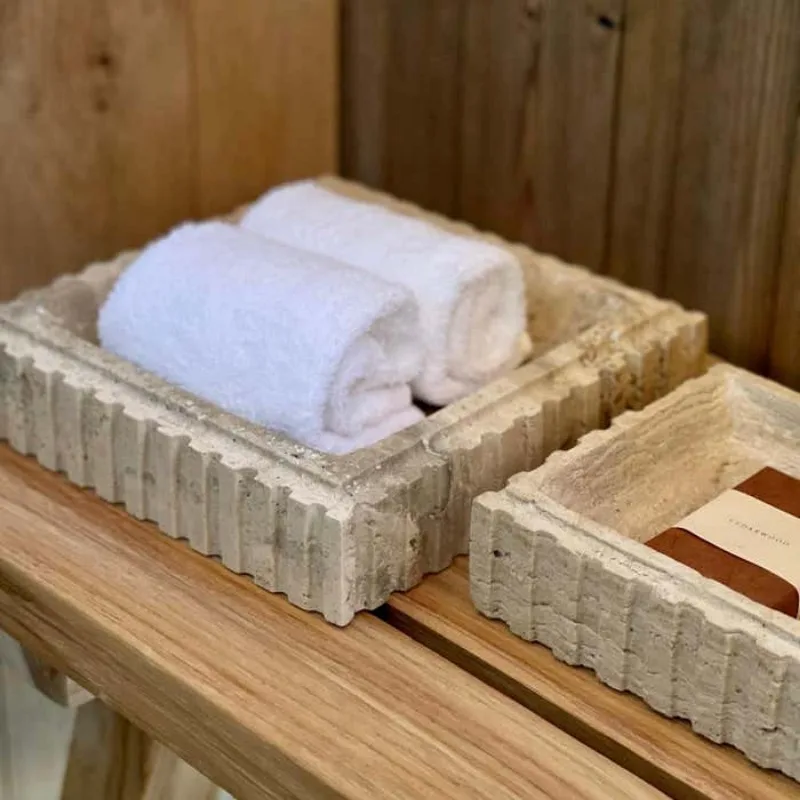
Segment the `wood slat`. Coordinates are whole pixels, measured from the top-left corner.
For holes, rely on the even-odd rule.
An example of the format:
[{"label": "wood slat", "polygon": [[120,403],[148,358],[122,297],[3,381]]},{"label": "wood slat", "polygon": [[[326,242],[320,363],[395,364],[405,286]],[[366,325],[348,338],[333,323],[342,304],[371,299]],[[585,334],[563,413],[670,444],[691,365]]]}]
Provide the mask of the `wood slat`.
[{"label": "wood slat", "polygon": [[589,3],[573,0],[542,0],[528,5],[529,13],[540,27],[538,62],[529,76],[532,91],[526,112],[531,124],[524,158],[529,160],[531,208],[523,217],[522,238],[541,250],[556,253],[566,260],[600,270],[604,262],[613,149],[614,120],[623,5],[622,0],[599,0]]},{"label": "wood slat", "polygon": [[264,591],[160,533],[2,446],[0,450],[0,624],[24,645],[107,700],[117,710],[241,800],[275,797],[410,797],[642,798],[661,795],[642,781],[374,617],[364,614],[342,631]]},{"label": "wood slat", "polygon": [[338,125],[338,1],[328,0],[242,2],[165,0],[4,0],[0,5],[0,270],[0,302],[31,285],[45,283],[55,275],[142,244],[175,223],[199,213],[225,211],[281,180],[336,169]]},{"label": "wood slat", "polygon": [[619,86],[614,178],[606,271],[614,277],[659,294],[665,282],[664,264],[669,238],[682,90],[681,78],[684,30],[688,9],[687,0],[673,0],[667,3],[655,3],[650,0],[627,0]]},{"label": "wood slat", "polygon": [[387,121],[385,88],[387,84],[389,67],[388,44],[390,40],[391,8],[389,1],[376,3],[372,0],[342,0],[342,83],[341,87],[342,117],[342,169],[345,174],[358,177],[362,182],[375,187],[385,186],[385,147]]},{"label": "wood slat", "polygon": [[718,746],[693,733],[688,724],[660,716],[635,697],[603,686],[589,670],[568,667],[556,660],[546,648],[526,642],[510,633],[504,624],[482,617],[470,603],[467,560],[461,557],[453,567],[426,580],[408,594],[394,596],[384,611],[387,621],[536,712],[605,755],[632,770],[673,797],[712,800],[773,800],[800,795],[797,784],[780,774],[759,769],[732,748]]},{"label": "wood slat", "polygon": [[224,0],[196,0],[186,5],[193,31],[193,62],[196,75],[193,128],[196,138],[196,174],[199,210],[203,216],[227,212],[245,200],[254,198],[272,184],[334,170],[338,164],[339,53],[338,0],[231,2]]},{"label": "wood slat", "polygon": [[344,0],[344,75],[347,81],[343,135],[344,173],[448,215],[456,212],[459,164],[458,158],[461,30],[465,3],[461,0],[384,0]]},{"label": "wood slat", "polygon": [[796,122],[793,155],[793,164],[784,220],[781,258],[770,353],[770,373],[772,377],[800,390],[800,123]]},{"label": "wood slat", "polygon": [[630,1],[620,106],[610,271],[710,313],[713,348],[725,358],[760,371],[766,368],[782,213],[788,175],[790,147],[797,105],[800,70],[800,6],[792,0],[706,0],[702,2],[657,4]]},{"label": "wood slat", "polygon": [[713,347],[724,357],[753,369],[791,375],[796,329],[794,255],[783,259],[779,307],[775,301],[782,228],[800,81],[800,5],[793,0],[592,0],[513,0],[492,3],[481,0],[422,0],[344,0],[344,161],[346,174],[458,217],[709,312]]},{"label": "wood slat", "polygon": [[612,157],[614,108],[623,0],[603,0],[589,4],[579,0],[512,0],[497,4],[480,0],[344,0],[344,173],[433,209],[453,215],[599,269],[603,262]]},{"label": "wood slat", "polygon": [[44,281],[62,265],[76,266],[89,260],[94,248],[108,249],[110,160],[108,134],[112,95],[112,56],[110,52],[110,23],[104,0],[82,0],[78,2],[10,0],[1,4],[0,17],[0,183],[0,294],[6,300],[26,284]]}]

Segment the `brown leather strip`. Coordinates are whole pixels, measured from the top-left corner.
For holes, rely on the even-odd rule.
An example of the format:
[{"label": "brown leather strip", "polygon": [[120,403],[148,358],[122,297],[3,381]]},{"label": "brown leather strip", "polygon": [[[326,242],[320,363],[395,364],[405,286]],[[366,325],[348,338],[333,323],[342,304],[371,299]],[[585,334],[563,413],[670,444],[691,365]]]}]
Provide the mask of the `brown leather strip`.
[{"label": "brown leather strip", "polygon": [[[761,567],[731,554],[681,528],[673,527],[650,540],[647,545],[696,570],[706,577],[719,582],[761,604],[796,617],[800,609],[800,597],[796,588],[784,579]],[[792,515],[800,517],[800,481],[772,468],[764,468],[735,487],[739,491],[756,498]]]}]

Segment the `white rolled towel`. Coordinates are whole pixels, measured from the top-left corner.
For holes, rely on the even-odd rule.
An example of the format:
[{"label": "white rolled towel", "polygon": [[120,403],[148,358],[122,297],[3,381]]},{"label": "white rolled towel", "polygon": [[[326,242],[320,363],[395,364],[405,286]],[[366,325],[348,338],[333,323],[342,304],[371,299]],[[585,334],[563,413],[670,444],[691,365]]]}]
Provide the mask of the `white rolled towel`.
[{"label": "white rolled towel", "polygon": [[475,237],[455,235],[425,221],[398,213],[377,204],[360,202],[328,190],[310,180],[285,185],[265,194],[247,210],[240,225],[266,237],[343,261],[386,280],[401,284],[413,291],[420,308],[424,362],[422,372],[411,385],[417,397],[433,405],[444,405],[466,395],[519,364],[531,345],[525,333],[526,314],[524,282],[520,264],[511,252]]},{"label": "white rolled towel", "polygon": [[146,249],[122,274],[100,311],[98,329],[102,346],[173,383],[244,418],[284,432],[303,443],[328,452],[343,453],[369,445],[423,418],[412,404],[409,383],[418,372],[421,362],[416,303],[409,291],[327,258],[275,243],[234,226],[213,222],[183,225]]}]

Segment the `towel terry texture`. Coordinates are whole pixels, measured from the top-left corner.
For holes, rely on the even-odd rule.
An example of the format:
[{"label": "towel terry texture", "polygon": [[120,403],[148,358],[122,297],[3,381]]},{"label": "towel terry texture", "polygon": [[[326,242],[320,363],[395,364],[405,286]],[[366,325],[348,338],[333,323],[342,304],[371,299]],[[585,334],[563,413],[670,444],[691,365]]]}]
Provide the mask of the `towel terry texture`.
[{"label": "towel terry texture", "polygon": [[224,223],[185,224],[144,250],[122,275],[100,311],[98,328],[102,346],[171,382],[246,419],[282,431],[301,442],[324,451],[342,453],[367,446],[423,418],[412,404],[409,384],[422,366],[416,303],[410,291],[321,256],[288,247]]},{"label": "towel terry texture", "polygon": [[412,384],[415,395],[429,404],[442,405],[463,397],[517,365],[526,353],[524,278],[518,261],[511,252],[480,239],[453,234],[423,220],[389,210],[380,205],[353,200],[310,181],[301,181],[270,191],[249,208],[240,225],[271,239],[328,256],[388,281],[404,285],[413,292],[419,305],[424,368]]}]

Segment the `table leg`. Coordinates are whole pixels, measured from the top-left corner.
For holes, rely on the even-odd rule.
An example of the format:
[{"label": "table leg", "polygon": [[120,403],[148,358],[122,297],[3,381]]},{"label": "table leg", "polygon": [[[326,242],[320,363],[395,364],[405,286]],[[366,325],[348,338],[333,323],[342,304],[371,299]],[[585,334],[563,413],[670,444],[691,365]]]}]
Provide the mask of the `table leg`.
[{"label": "table leg", "polygon": [[214,784],[167,748],[152,739],[131,723],[97,700],[78,709],[61,796],[61,800],[217,800],[218,790]]},{"label": "table leg", "polygon": [[147,779],[150,744],[149,737],[126,720],[99,701],[95,700],[80,707],[77,711],[60,800],[142,800]]},{"label": "table leg", "polygon": [[51,800],[58,798],[66,764],[76,711],[56,704],[20,678],[17,670],[0,661],[0,800]]},{"label": "table leg", "polygon": [[234,800],[172,752],[106,706],[65,675],[36,659],[10,637],[0,631],[0,800],[114,800]]}]

